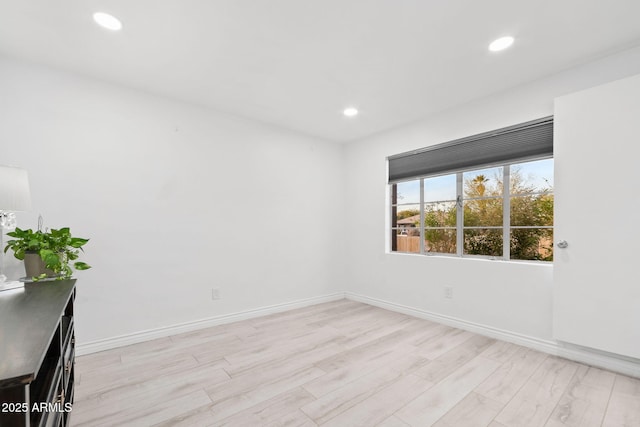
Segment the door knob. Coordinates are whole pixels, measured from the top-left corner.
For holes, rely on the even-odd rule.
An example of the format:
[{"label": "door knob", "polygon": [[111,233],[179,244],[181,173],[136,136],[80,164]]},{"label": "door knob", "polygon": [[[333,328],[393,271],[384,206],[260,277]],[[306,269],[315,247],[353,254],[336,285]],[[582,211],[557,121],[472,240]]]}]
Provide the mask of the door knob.
[{"label": "door knob", "polygon": [[563,249],[568,247],[568,242],[564,240],[562,240],[558,242],[557,245],[558,248],[562,248]]}]

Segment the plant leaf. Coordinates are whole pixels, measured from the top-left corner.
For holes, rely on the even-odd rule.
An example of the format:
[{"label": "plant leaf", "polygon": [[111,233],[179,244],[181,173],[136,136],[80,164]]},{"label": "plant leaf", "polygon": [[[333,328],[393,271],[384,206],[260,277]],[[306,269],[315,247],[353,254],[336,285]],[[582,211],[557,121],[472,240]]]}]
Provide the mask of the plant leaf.
[{"label": "plant leaf", "polygon": [[91,266],[83,262],[76,262],[74,265],[74,267],[78,270],[86,270],[91,268]]},{"label": "plant leaf", "polygon": [[79,248],[86,244],[89,240],[90,239],[78,238],[71,238],[69,245],[75,248]]}]

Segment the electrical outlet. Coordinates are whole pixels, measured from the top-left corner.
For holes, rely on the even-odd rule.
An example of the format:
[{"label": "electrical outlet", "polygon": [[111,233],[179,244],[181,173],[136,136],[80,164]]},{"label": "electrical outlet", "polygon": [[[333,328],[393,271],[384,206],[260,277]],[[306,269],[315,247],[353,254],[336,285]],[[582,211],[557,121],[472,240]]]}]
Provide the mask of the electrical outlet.
[{"label": "electrical outlet", "polygon": [[452,299],[453,297],[453,287],[447,287],[444,287],[444,298],[448,299]]},{"label": "electrical outlet", "polygon": [[212,300],[216,300],[220,299],[220,289],[216,288],[212,288],[212,292],[211,294]]}]

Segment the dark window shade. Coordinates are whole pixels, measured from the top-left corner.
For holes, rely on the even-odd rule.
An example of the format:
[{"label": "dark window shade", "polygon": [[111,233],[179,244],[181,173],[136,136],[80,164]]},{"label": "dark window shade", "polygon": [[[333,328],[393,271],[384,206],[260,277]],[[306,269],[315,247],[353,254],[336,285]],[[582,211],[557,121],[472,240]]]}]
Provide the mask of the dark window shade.
[{"label": "dark window shade", "polygon": [[447,172],[457,172],[462,170],[552,156],[553,152],[553,117],[549,117],[457,140],[440,144],[420,150],[410,152],[389,157],[389,182],[395,182],[412,178],[437,175]]}]

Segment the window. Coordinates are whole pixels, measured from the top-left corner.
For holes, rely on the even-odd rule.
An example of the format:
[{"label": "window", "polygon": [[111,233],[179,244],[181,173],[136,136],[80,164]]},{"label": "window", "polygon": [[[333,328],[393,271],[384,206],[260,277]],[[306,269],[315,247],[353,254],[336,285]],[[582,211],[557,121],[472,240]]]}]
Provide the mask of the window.
[{"label": "window", "polygon": [[[485,162],[474,167],[469,166],[450,171],[440,171],[424,176],[397,180],[391,183],[391,250],[397,252],[485,257],[496,259],[553,261],[553,159],[548,147],[546,155],[540,152],[536,155],[518,156],[512,161],[494,162]],[[522,135],[512,130],[525,129],[531,137],[531,125],[544,127],[544,133],[539,127],[534,134],[547,139],[547,146],[552,136],[552,122],[549,118],[508,129],[509,138],[514,138],[520,144]],[[408,163],[411,169],[421,168],[415,158],[407,161],[406,156],[423,156],[431,150],[441,150],[439,156],[447,158],[440,145],[432,149],[400,156],[403,167],[392,166],[390,157],[390,173],[406,173]],[[475,139],[465,140],[464,145],[487,138],[486,134]],[[504,135],[503,130],[489,134],[488,138]]]}]

